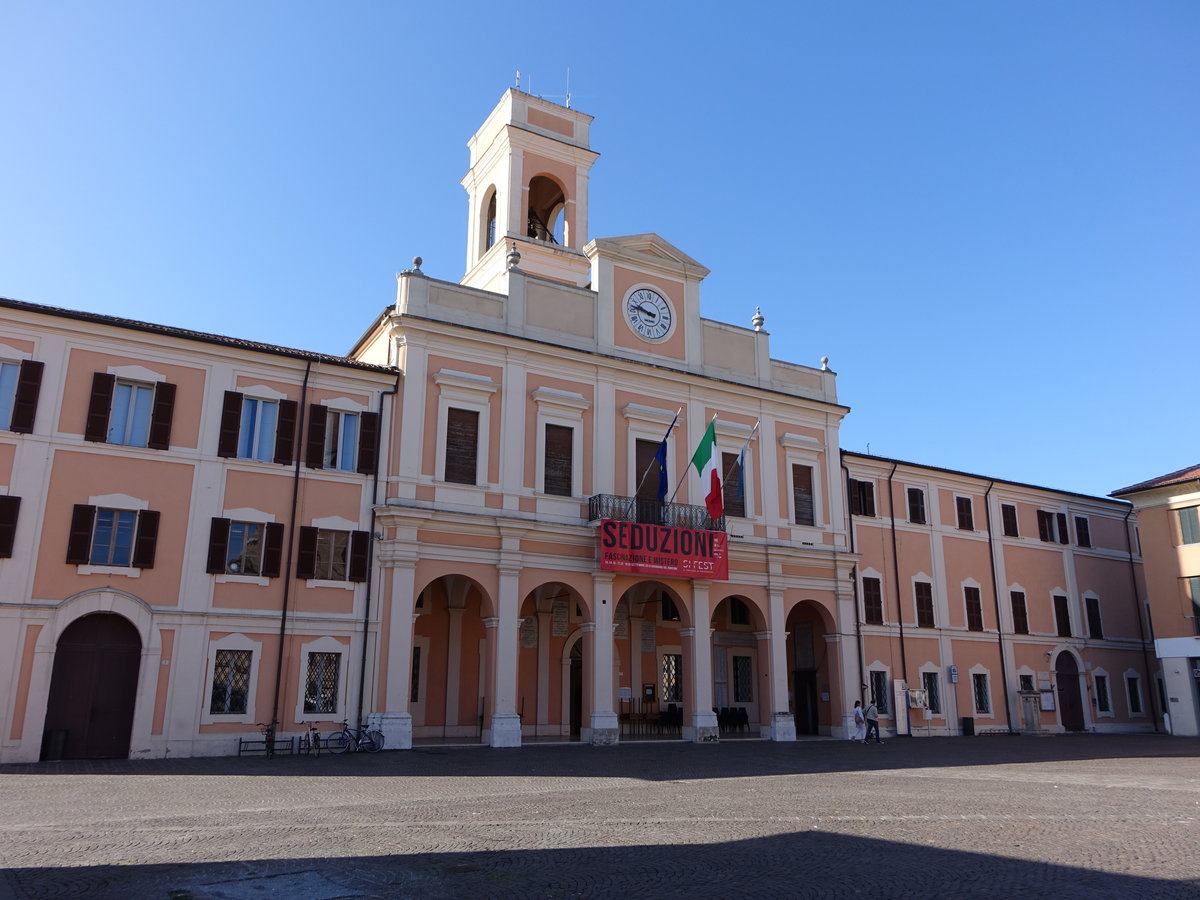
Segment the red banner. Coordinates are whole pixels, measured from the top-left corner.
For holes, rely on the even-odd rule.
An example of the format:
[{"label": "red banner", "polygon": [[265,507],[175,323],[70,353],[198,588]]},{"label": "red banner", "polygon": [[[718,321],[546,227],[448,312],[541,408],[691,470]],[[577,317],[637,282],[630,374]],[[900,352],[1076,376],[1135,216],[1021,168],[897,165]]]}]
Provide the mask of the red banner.
[{"label": "red banner", "polygon": [[600,565],[602,570],[652,574],[664,576],[716,580],[728,580],[727,535],[723,532],[708,531],[605,519],[599,525]]}]

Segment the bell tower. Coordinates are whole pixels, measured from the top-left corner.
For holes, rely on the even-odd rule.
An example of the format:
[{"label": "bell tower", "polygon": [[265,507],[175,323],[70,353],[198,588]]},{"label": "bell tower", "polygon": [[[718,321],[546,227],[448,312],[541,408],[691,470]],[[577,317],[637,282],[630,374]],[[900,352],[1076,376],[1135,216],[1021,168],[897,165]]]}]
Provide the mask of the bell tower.
[{"label": "bell tower", "polygon": [[468,143],[471,168],[461,181],[469,196],[466,273],[461,284],[491,290],[502,290],[508,254],[514,245],[521,255],[520,267],[524,272],[579,286],[590,283],[591,264],[582,251],[588,240],[587,226],[589,170],[599,154],[588,148],[591,116],[510,88]]}]

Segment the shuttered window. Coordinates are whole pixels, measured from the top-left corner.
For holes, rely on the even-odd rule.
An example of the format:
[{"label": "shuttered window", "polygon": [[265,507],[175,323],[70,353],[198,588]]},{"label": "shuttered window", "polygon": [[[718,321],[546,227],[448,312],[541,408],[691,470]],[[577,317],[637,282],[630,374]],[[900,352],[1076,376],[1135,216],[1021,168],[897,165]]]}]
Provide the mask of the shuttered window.
[{"label": "shuttered window", "polygon": [[723,453],[721,458],[723,502],[725,515],[730,516],[745,517],[745,493],[740,453]]},{"label": "shuttered window", "polygon": [[21,497],[7,496],[0,496],[0,558],[12,558],[15,539],[16,529],[21,501]]},{"label": "shuttered window", "polygon": [[1012,610],[1014,633],[1021,634],[1029,634],[1029,628],[1025,592],[1017,591],[1010,592],[1010,598]]},{"label": "shuttered window", "polygon": [[792,464],[792,480],[794,511],[794,520],[796,524],[815,526],[815,512],[813,490],[813,469],[809,466]]},{"label": "shuttered window", "polygon": [[1069,601],[1066,596],[1058,595],[1054,595],[1053,600],[1058,637],[1070,637],[1072,633],[1069,609]]},{"label": "shuttered window", "polygon": [[1019,537],[1019,531],[1016,506],[1011,504],[1001,504],[1003,534],[1006,536],[1015,537]]},{"label": "shuttered window", "polygon": [[253,575],[271,578],[278,577],[281,571],[282,549],[284,527],[282,523],[262,523],[236,522],[222,518],[213,518],[211,523],[207,565],[207,573],[214,574]]},{"label": "shuttered window", "polygon": [[874,483],[869,481],[849,479],[849,496],[852,515],[875,516]]},{"label": "shuttered window", "polygon": [[864,606],[864,619],[867,624],[883,624],[883,602],[881,584],[881,579],[873,577],[862,578]]},{"label": "shuttered window", "polygon": [[455,483],[473,485],[477,483],[478,442],[479,438],[479,411],[452,408],[447,409],[447,429],[445,449],[445,481]]},{"label": "shuttered window", "polygon": [[85,440],[157,449],[169,449],[176,390],[176,386],[165,381],[153,385],[121,380],[108,373],[96,372],[93,376],[93,381],[84,433]]},{"label": "shuttered window", "polygon": [[918,627],[931,628],[935,627],[932,585],[926,582],[916,582],[914,588],[916,601],[917,623]]},{"label": "shuttered window", "polygon": [[33,432],[44,364],[38,361],[24,360],[19,363],[9,362],[0,363],[0,427],[16,433],[28,434]]},{"label": "shuttered window", "polygon": [[1089,548],[1092,546],[1090,535],[1090,523],[1087,517],[1076,516],[1074,520],[1075,522],[1076,542],[1079,547]]},{"label": "shuttered window", "polygon": [[369,564],[370,534],[365,531],[345,531],[303,526],[299,530],[296,576],[302,579],[360,582],[366,581]]},{"label": "shuttered window", "polygon": [[1086,613],[1088,622],[1089,638],[1094,639],[1103,639],[1104,637],[1099,598],[1090,596],[1085,598]]},{"label": "shuttered window", "polygon": [[957,517],[957,527],[962,530],[974,531],[973,514],[973,506],[971,498],[959,496],[955,498]]},{"label": "shuttered window", "polygon": [[66,560],[67,564],[143,568],[154,568],[160,513],[152,510],[124,510],[101,508],[81,504],[74,506]]},{"label": "shuttered window", "polygon": [[573,496],[573,448],[574,428],[553,424],[546,424],[544,436],[544,493],[561,496]]},{"label": "shuttered window", "polygon": [[964,595],[968,630],[975,631],[984,631],[984,626],[981,593],[979,588],[967,585],[964,589]]},{"label": "shuttered window", "polygon": [[911,523],[918,524],[926,524],[925,493],[921,488],[909,487],[907,490],[908,518]]}]

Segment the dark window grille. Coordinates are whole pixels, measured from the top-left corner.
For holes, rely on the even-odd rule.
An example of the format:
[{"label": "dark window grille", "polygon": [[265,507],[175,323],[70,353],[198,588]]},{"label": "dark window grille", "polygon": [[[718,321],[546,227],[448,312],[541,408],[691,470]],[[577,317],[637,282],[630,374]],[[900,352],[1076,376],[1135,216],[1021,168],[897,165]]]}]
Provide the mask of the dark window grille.
[{"label": "dark window grille", "polygon": [[925,582],[916,582],[914,586],[916,601],[917,627],[930,628],[935,627],[932,584]]},{"label": "dark window grille", "polygon": [[889,713],[890,707],[887,686],[887,671],[871,670],[869,674],[871,701],[876,705],[878,713],[882,715]]},{"label": "dark window grille", "polygon": [[989,714],[991,710],[988,680],[988,675],[981,673],[972,675],[974,694],[975,712],[982,714]]},{"label": "dark window grille", "polygon": [[209,714],[244,714],[247,710],[248,688],[252,657],[252,650],[230,650],[217,650],[215,657]]},{"label": "dark window grille", "polygon": [[881,579],[872,577],[863,577],[864,614],[865,624],[883,624],[884,620],[883,611],[883,602],[881,584]]},{"label": "dark window grille", "polygon": [[984,631],[984,622],[980,588],[968,586],[964,588],[968,629],[972,631]]},{"label": "dark window grille", "polygon": [[304,712],[320,714],[337,712],[338,686],[341,653],[335,652],[315,652],[308,655],[308,660],[305,687]]},{"label": "dark window grille", "polygon": [[753,686],[752,661],[750,656],[734,655],[733,660],[734,702],[747,703],[753,702]]},{"label": "dark window grille", "polygon": [[929,711],[936,714],[941,712],[939,684],[938,674],[933,672],[924,672],[922,675],[923,686],[926,694],[926,701]]},{"label": "dark window grille", "polygon": [[813,488],[813,469],[809,466],[794,464],[792,468],[792,482],[796,524],[811,526],[815,525],[815,512]]},{"label": "dark window grille", "polygon": [[1029,634],[1029,627],[1025,593],[1018,591],[1012,591],[1010,595],[1013,619],[1013,627],[1014,633],[1021,634]]},{"label": "dark window grille", "polygon": [[664,654],[662,658],[662,693],[664,702],[683,702],[683,657],[679,654]]},{"label": "dark window grille", "polygon": [[561,496],[573,496],[573,441],[574,429],[570,427],[546,423],[544,439],[544,493]]},{"label": "dark window grille", "polygon": [[926,516],[925,495],[924,491],[919,488],[909,487],[907,491],[908,513],[908,518],[911,523],[918,524],[927,524]]},{"label": "dark window grille", "polygon": [[445,480],[449,482],[473,485],[477,483],[477,472],[479,425],[479,411],[450,408],[447,411],[447,425],[445,467]]},{"label": "dark window grille", "polygon": [[1019,531],[1016,506],[1009,504],[1001,504],[1003,534],[1006,536],[1015,537],[1019,537]]}]

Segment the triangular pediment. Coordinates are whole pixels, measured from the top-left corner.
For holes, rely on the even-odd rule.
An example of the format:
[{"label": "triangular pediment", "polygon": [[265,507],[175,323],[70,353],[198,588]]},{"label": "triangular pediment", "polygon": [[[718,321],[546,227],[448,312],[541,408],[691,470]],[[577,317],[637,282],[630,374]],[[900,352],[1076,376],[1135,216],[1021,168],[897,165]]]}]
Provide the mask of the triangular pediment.
[{"label": "triangular pediment", "polygon": [[681,250],[655,233],[638,234],[595,239],[583,250],[589,258],[602,257],[624,261],[632,265],[649,264],[681,274],[690,279],[699,280],[708,275],[710,270]]}]

